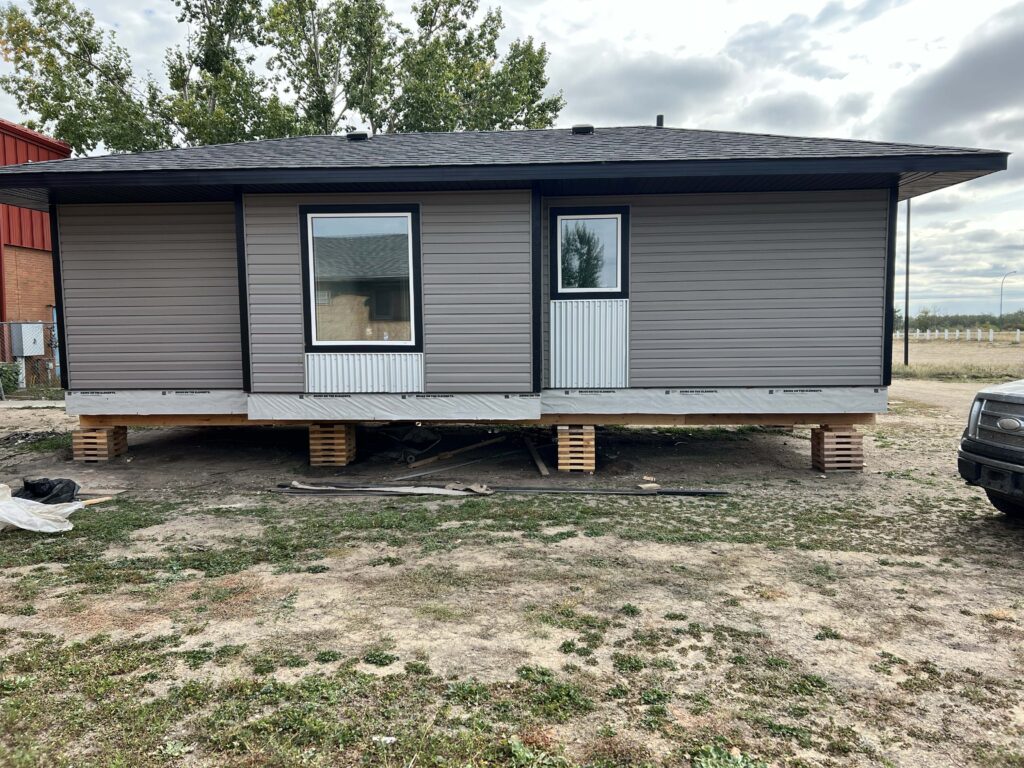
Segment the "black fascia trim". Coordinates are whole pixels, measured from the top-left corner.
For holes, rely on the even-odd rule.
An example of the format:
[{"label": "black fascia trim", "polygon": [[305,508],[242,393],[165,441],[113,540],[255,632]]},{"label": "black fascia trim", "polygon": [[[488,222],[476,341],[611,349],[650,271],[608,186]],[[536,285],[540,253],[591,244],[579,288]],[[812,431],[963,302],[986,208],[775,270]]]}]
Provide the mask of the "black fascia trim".
[{"label": "black fascia trim", "polygon": [[54,294],[55,298],[56,326],[58,345],[58,352],[60,359],[60,381],[62,389],[69,390],[69,364],[67,350],[66,327],[60,247],[60,238],[56,204],[51,204],[48,211],[50,228]]},{"label": "black fascia trim", "polygon": [[164,185],[193,186],[263,184],[346,184],[376,182],[400,183],[411,182],[536,181],[554,179],[654,178],[699,176],[882,173],[975,171],[997,171],[1006,169],[1008,153],[994,152],[950,155],[907,155],[872,157],[704,160],[612,161],[573,163],[541,163],[506,165],[472,165],[328,168],[157,169],[134,171],[48,171],[0,174],[0,188],[13,187],[57,188],[79,186],[109,186]]},{"label": "black fascia trim", "polygon": [[[621,299],[629,297],[629,274],[630,210],[629,206],[574,206],[568,207],[551,208],[548,213],[550,237],[549,251],[550,281],[549,291],[551,300]],[[620,233],[620,255],[619,264],[620,289],[616,291],[565,292],[561,290],[558,275],[558,217],[574,215],[619,215],[621,224]]]},{"label": "black fascia trim", "polygon": [[532,356],[532,387],[534,393],[540,393],[542,389],[543,357],[542,285],[543,278],[542,261],[543,236],[542,223],[542,192],[535,185],[531,192],[531,280]]},{"label": "black fascia trim", "polygon": [[234,193],[234,208],[237,272],[239,307],[239,315],[243,390],[248,393],[252,391],[250,333],[248,306],[248,289],[246,248],[245,235],[244,203],[242,191],[236,189]]},{"label": "black fascia trim", "polygon": [[888,205],[885,284],[883,347],[883,369],[882,382],[883,386],[890,386],[892,381],[892,361],[894,318],[894,291],[896,260],[896,238],[898,207],[898,188],[894,186],[890,190]]},{"label": "black fascia trim", "polygon": [[[299,216],[300,246],[303,287],[303,306],[305,351],[309,353],[322,352],[369,352],[410,353],[423,351],[423,311],[422,266],[420,236],[420,204],[355,204],[351,205],[300,205],[298,209]],[[312,303],[314,299],[309,293],[310,273],[310,257],[308,243],[308,217],[312,214],[327,214],[332,213],[404,213],[411,214],[413,258],[413,293],[415,300],[413,316],[414,345],[392,345],[312,344]]]}]

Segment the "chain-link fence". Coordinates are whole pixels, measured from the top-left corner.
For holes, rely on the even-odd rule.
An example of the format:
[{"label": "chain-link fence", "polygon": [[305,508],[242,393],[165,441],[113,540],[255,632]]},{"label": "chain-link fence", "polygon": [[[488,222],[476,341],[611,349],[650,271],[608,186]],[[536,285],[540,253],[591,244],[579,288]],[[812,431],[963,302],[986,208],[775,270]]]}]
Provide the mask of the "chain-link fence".
[{"label": "chain-link fence", "polygon": [[60,388],[60,359],[55,324],[47,322],[2,322],[0,326],[0,397],[7,397],[43,393]]}]

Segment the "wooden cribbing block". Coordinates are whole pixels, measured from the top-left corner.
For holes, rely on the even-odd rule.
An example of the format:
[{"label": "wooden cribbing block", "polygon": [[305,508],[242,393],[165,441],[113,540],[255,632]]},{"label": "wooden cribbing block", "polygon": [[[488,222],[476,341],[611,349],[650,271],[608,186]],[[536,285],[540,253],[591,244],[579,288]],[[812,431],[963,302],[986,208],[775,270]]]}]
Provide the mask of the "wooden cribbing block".
[{"label": "wooden cribbing block", "polygon": [[127,451],[127,427],[121,426],[113,427],[87,428],[74,430],[72,434],[72,441],[73,457],[75,461],[91,462],[107,461]]},{"label": "wooden cribbing block", "polygon": [[595,472],[596,462],[596,441],[594,425],[586,426],[557,426],[557,467],[559,471],[580,471],[591,473]]},{"label": "wooden cribbing block", "polygon": [[355,425],[343,423],[313,423],[309,428],[310,462],[311,466],[344,466],[355,459],[356,448]]},{"label": "wooden cribbing block", "polygon": [[822,472],[843,470],[848,471],[862,471],[864,467],[863,436],[851,427],[839,427],[823,426],[811,430],[812,467],[816,470]]}]

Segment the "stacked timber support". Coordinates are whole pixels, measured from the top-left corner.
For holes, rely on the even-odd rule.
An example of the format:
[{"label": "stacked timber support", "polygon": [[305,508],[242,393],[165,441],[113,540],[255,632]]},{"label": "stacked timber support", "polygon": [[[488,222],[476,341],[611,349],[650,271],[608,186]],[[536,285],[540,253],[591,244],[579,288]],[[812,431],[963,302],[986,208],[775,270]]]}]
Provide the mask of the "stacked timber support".
[{"label": "stacked timber support", "polygon": [[853,471],[862,471],[864,467],[863,436],[852,426],[835,426],[824,425],[811,431],[812,467],[816,470],[822,472],[842,470]]},{"label": "stacked timber support", "polygon": [[127,451],[127,426],[114,426],[112,427],[84,428],[75,430],[72,434],[72,441],[73,457],[75,461],[91,462],[107,461]]},{"label": "stacked timber support", "polygon": [[596,466],[596,446],[595,427],[591,425],[585,426],[557,426],[557,465],[559,471],[581,471],[589,473],[594,473]]},{"label": "stacked timber support", "polygon": [[311,466],[331,466],[338,467],[347,465],[355,459],[356,451],[355,425],[343,423],[313,423],[309,428],[310,462]]}]

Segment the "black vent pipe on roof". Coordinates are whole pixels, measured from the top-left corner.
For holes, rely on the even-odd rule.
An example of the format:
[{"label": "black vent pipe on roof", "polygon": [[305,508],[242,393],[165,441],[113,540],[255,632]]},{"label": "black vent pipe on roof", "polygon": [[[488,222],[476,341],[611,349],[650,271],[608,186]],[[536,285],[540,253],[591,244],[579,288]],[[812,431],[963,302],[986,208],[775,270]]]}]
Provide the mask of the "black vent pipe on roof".
[{"label": "black vent pipe on roof", "polygon": [[590,124],[577,124],[572,126],[571,131],[572,135],[590,135],[594,133],[594,126]]},{"label": "black vent pipe on roof", "polygon": [[660,128],[664,127],[664,115],[659,113],[656,117],[656,127]]}]

